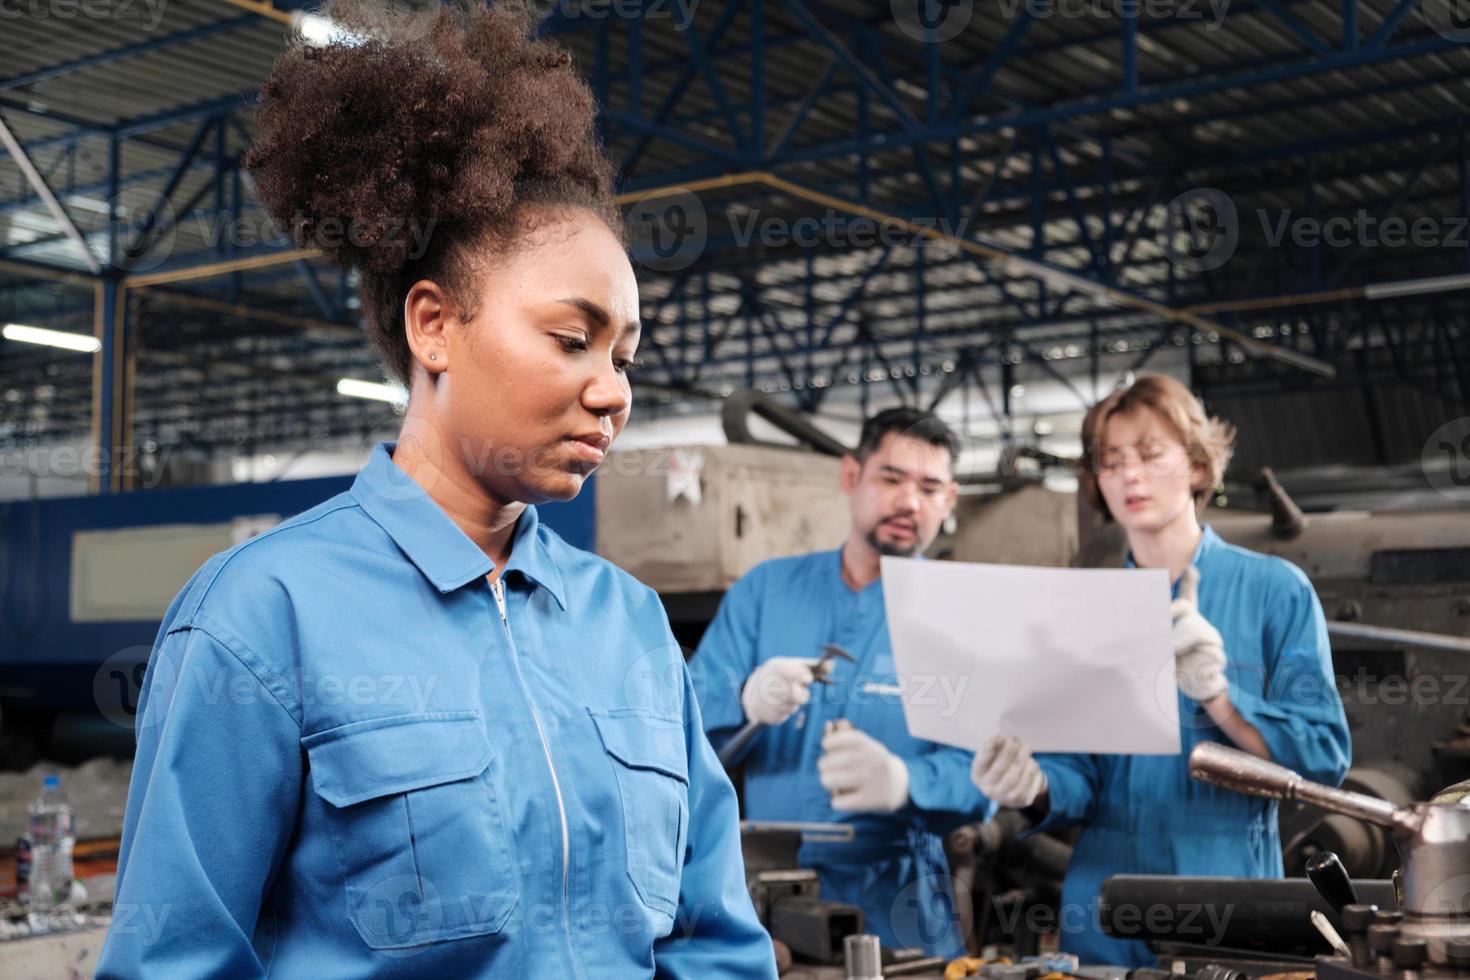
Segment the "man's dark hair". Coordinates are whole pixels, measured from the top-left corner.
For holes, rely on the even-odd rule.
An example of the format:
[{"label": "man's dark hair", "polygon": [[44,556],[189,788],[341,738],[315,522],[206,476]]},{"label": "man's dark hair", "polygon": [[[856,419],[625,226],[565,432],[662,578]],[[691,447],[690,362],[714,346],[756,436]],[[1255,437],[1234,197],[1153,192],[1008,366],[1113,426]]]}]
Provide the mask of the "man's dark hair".
[{"label": "man's dark hair", "polygon": [[889,432],[893,432],[905,437],[919,440],[947,449],[952,462],[958,460],[960,449],[959,439],[946,423],[934,414],[913,407],[896,407],[883,410],[868,418],[863,425],[858,446],[854,454],[860,463],[865,463]]}]

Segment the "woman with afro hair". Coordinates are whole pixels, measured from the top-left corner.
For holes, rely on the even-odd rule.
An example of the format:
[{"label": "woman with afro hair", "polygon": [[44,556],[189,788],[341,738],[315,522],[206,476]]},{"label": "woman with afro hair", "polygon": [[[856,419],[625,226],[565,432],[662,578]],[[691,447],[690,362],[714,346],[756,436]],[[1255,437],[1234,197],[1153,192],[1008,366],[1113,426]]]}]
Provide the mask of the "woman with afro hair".
[{"label": "woman with afro hair", "polygon": [[745,889],[734,791],[706,741],[685,666],[656,594],[605,561],[569,546],[537,519],[536,503],[574,498],[629,418],[629,367],[639,339],[639,295],[611,194],[613,174],[595,138],[595,103],[562,49],[531,39],[526,17],[473,5],[395,17],[354,0],[326,10],[350,35],[320,47],[295,46],[280,58],[261,89],[256,140],[247,157],[262,205],[301,243],[358,272],[366,326],[389,374],[409,389],[399,438],[379,444],[349,490],[206,562],[170,605],[152,651],[137,712],[137,752],[125,817],[113,921],[98,964],[98,977],[752,978],[775,977],[774,953]]}]

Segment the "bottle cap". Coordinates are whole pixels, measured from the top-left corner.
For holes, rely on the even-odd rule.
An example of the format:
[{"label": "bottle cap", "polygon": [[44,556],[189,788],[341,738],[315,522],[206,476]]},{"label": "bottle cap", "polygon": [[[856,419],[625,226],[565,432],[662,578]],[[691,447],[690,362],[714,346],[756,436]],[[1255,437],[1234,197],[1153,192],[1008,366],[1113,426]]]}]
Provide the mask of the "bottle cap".
[{"label": "bottle cap", "polygon": [[59,787],[59,776],[55,775],[46,775],[43,780],[43,787],[48,788]]}]

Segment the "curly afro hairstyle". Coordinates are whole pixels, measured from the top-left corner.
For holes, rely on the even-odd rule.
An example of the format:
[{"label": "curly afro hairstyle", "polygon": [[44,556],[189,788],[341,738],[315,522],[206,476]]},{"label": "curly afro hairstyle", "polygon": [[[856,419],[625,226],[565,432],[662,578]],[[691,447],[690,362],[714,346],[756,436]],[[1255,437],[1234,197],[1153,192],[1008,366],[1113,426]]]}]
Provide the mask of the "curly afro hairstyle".
[{"label": "curly afro hairstyle", "polygon": [[394,13],[375,0],[333,0],[321,10],[350,34],[318,47],[298,42],[278,59],[260,90],[256,138],[245,157],[263,207],[300,247],[314,247],[336,264],[357,270],[366,328],[389,376],[408,385],[412,360],[403,322],[403,301],[412,283],[427,278],[441,285],[466,318],[473,317],[472,264],[496,258],[556,211],[570,207],[590,209],[625,241],[620,215],[611,195],[615,176],[597,137],[595,100],[561,47],[531,38],[532,18],[524,9],[488,8],[476,2],[446,4],[420,13]]}]

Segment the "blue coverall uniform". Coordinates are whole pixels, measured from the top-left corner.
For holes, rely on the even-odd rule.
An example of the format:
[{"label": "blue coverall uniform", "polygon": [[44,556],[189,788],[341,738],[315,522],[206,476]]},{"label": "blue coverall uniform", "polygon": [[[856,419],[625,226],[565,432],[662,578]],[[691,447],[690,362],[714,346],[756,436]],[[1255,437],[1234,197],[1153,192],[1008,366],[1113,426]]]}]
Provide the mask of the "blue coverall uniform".
[{"label": "blue coverall uniform", "polygon": [[506,569],[493,587],[491,559],[391,459],[394,443],[380,443],[350,490],[206,562],[169,607],[150,660],[137,719],[138,748],[126,808],[113,919],[96,971],[99,978],[173,977],[470,978],[775,978],[774,956],[744,885],[735,792],[706,739],[683,659],[656,594],[604,560],[568,546],[527,507],[518,520]]},{"label": "blue coverall uniform", "polygon": [[[1061,918],[1061,950],[1078,954],[1084,963],[1151,966],[1156,959],[1141,940],[1103,935],[1097,918],[1098,892],[1105,878],[1118,874],[1138,874],[1272,878],[1283,874],[1276,801],[1243,795],[1190,779],[1187,762],[1189,751],[1202,740],[1231,744],[1198,704],[1177,691],[1183,753],[1177,756],[1040,754],[1036,757],[1048,780],[1050,813],[1037,830],[1083,823],[1064,883]],[[1225,543],[1207,526],[1191,563],[1199,570],[1198,609],[1223,637],[1230,699],[1240,716],[1260,732],[1275,761],[1317,782],[1339,785],[1350,766],[1350,734],[1335,683],[1325,620],[1318,598],[1304,574],[1289,562]],[[1199,944],[1208,944],[1219,925],[1195,916]]]},{"label": "blue coverall uniform", "polygon": [[[810,702],[788,721],[761,731],[745,756],[745,807],[747,819],[851,823],[855,837],[851,843],[804,843],[798,860],[819,872],[823,897],[860,906],[869,929],[887,947],[927,949],[933,955],[961,955],[964,949],[955,914],[941,835],[962,824],[988,818],[994,807],[971,784],[971,752],[911,737],[908,733],[886,624],[881,579],[856,593],[842,579],[840,550],[763,562],[731,586],[690,663],[707,731],[718,749],[746,722],[740,695],[744,683],[760,664],[773,657],[820,657],[827,642],[842,645],[857,662],[835,661],[830,685],[813,684]],[[818,776],[824,723],[841,717],[879,741],[905,761],[910,778],[910,803],[892,814],[835,812]]]}]

